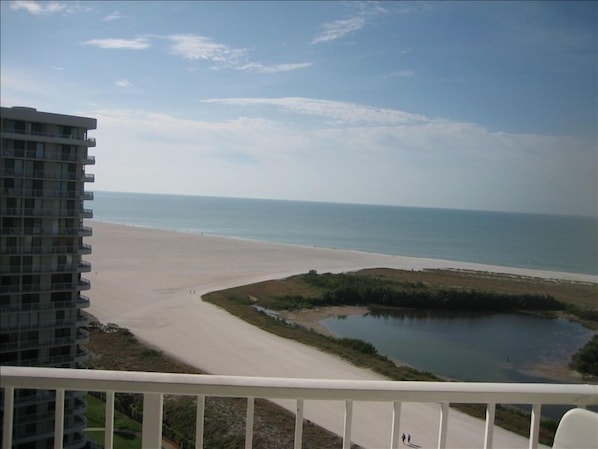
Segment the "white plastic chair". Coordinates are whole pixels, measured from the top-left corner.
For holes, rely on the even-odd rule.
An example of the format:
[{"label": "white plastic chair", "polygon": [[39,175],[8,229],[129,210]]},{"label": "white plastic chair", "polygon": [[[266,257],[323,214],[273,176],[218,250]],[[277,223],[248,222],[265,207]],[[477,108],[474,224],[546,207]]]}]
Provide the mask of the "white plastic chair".
[{"label": "white plastic chair", "polygon": [[568,411],[564,414],[559,424],[554,438],[553,449],[598,449],[598,413],[579,408],[575,408]]}]

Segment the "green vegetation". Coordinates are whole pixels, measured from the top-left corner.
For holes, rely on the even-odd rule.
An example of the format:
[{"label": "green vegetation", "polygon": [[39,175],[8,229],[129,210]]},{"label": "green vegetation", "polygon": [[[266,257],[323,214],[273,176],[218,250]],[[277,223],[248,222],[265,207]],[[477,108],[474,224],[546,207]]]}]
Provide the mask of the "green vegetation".
[{"label": "green vegetation", "polygon": [[[203,297],[249,322],[275,334],[320,348],[340,356],[359,366],[365,366],[395,380],[440,380],[432,374],[396,364],[378,353],[373,345],[356,339],[339,339],[317,333],[259,312],[252,304],[274,310],[306,308],[346,304],[389,306],[385,301],[404,307],[410,302],[425,308],[444,307],[449,310],[472,307],[490,307],[485,310],[523,310],[555,316],[575,317],[589,327],[598,328],[598,312],[595,299],[598,295],[598,285],[558,281],[497,274],[446,270],[407,271],[383,269],[372,269],[344,275],[319,274],[314,271],[282,280],[269,281],[212,293]],[[130,331],[113,327],[111,333],[100,327],[90,329],[91,368],[102,369],[157,372],[200,373],[196,369],[170,359],[159,351],[140,344]],[[244,447],[246,400],[232,398],[206,398],[204,446],[231,449]],[[292,448],[294,416],[268,401],[255,400],[254,448]],[[164,404],[164,434],[182,447],[194,447],[196,402],[194,398],[166,396]],[[127,449],[140,448],[141,396],[118,393],[116,397],[115,427],[136,434],[130,439],[131,433],[114,434],[115,447]],[[496,424],[525,436],[529,435],[529,414],[503,406],[496,406]],[[340,447],[340,438],[306,421],[304,425],[304,446],[326,449]],[[598,359],[598,336],[576,355],[575,366],[581,372],[592,373]],[[87,416],[90,428],[104,428],[104,404],[100,399],[89,396]],[[556,427],[555,421],[542,420],[540,440],[544,444],[551,445]],[[452,405],[476,417],[484,418],[485,407],[469,404]],[[104,431],[86,431],[99,445],[103,445]]]},{"label": "green vegetation", "polygon": [[[141,424],[122,413],[117,410],[115,413],[115,422],[114,427],[119,430],[115,432],[114,439],[114,447],[121,449],[141,449]],[[105,403],[98,397],[88,394],[86,398],[87,404],[86,416],[88,420],[88,429],[85,433],[98,445],[103,446],[105,433],[104,431],[105,423]],[[94,429],[98,430],[89,430],[89,428]]]},{"label": "green vegetation", "polygon": [[[198,370],[169,358],[155,349],[143,346],[128,329],[112,328],[108,333],[102,325],[89,328],[90,340],[88,346],[92,353],[90,368],[116,370],[200,374]],[[244,447],[246,400],[234,398],[206,398],[204,429],[204,448],[240,449]],[[281,407],[264,400],[257,399],[255,403],[254,446],[265,449],[293,448],[294,426],[294,416]],[[196,399],[182,396],[166,396],[164,400],[163,435],[181,447],[194,447],[195,433]],[[121,449],[137,449],[141,447],[142,396],[138,394],[116,393],[115,398],[115,429],[122,429],[114,437],[114,447]],[[342,443],[341,438],[305,420],[304,425],[304,447],[317,447],[323,449],[339,448]],[[88,409],[86,414],[89,428],[104,428],[104,401],[88,394]],[[103,447],[104,430],[87,430],[86,434]],[[131,431],[136,435],[131,439],[127,439]]]},{"label": "green vegetation", "polygon": [[571,365],[571,367],[586,376],[592,376],[598,379],[598,335],[596,335],[577,353],[574,356]]},{"label": "green vegetation", "polygon": [[230,290],[228,295],[236,295],[238,303],[253,304],[249,297],[259,298],[258,305],[275,310],[290,310],[339,305],[357,305],[412,308],[457,311],[510,312],[521,311],[565,316],[576,319],[588,327],[598,330],[598,312],[595,299],[598,295],[598,285],[594,284],[542,279],[492,273],[481,273],[466,271],[438,270],[411,271],[383,269],[367,269],[355,273],[333,274],[329,273],[319,274],[313,269],[309,273],[277,281],[269,281]]},{"label": "green vegetation", "polygon": [[[595,299],[598,295],[598,285],[541,279],[502,274],[447,270],[408,271],[385,269],[371,269],[345,274],[319,274],[315,271],[281,280],[263,282],[207,294],[204,299],[220,306],[248,322],[280,336],[314,346],[337,355],[359,366],[367,367],[393,380],[440,380],[432,374],[396,364],[378,353],[372,344],[353,339],[339,339],[323,335],[260,312],[254,306],[275,310],[293,310],[328,306],[351,305],[429,309],[440,309],[452,311],[525,312],[540,313],[544,315],[575,317],[588,327],[597,328]],[[498,406],[496,413],[496,424],[523,435],[529,435],[529,415],[511,408]],[[543,444],[551,444],[557,424],[551,420],[542,420],[540,439]],[[452,405],[474,416],[483,417],[486,410],[481,405]]]},{"label": "green vegetation", "polygon": [[284,296],[277,301],[280,308],[300,308],[329,305],[358,305],[362,304],[419,309],[465,311],[507,312],[516,311],[551,311],[564,310],[566,306],[549,295],[518,293],[507,293],[459,289],[432,288],[422,282],[393,282],[377,277],[346,274],[318,274],[312,270],[307,274],[299,276],[303,281],[324,290],[319,297]]}]

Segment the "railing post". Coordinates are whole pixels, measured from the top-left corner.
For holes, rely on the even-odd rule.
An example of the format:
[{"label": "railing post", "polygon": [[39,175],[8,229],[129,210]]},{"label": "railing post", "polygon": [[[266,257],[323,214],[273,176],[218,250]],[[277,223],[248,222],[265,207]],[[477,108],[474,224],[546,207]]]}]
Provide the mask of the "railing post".
[{"label": "railing post", "polygon": [[255,397],[248,397],[247,400],[246,425],[245,445],[245,449],[252,449],[253,437],[254,417]]},{"label": "railing post", "polygon": [[54,445],[54,449],[62,449],[63,445],[64,429],[64,413],[65,389],[57,389],[55,396],[55,424]]},{"label": "railing post", "polygon": [[203,449],[204,420],[205,410],[205,395],[198,395],[197,398],[196,428],[195,449]]},{"label": "railing post", "polygon": [[493,443],[493,434],[495,418],[496,403],[487,403],[486,416],[485,430],[484,445],[484,449],[492,449]]},{"label": "railing post", "polygon": [[161,449],[162,437],[163,405],[163,395],[158,393],[144,393],[143,404],[142,440],[142,447],[145,449]]},{"label": "railing post", "polygon": [[540,422],[541,414],[541,404],[533,404],[532,408],[531,417],[530,430],[529,445],[529,449],[538,449],[539,439]]},{"label": "railing post", "polygon": [[397,401],[393,401],[393,415],[391,437],[391,446],[390,444],[391,449],[396,449],[399,447],[400,433],[400,420],[401,406],[401,402]]},{"label": "railing post", "polygon": [[446,449],[447,437],[448,416],[449,410],[449,403],[445,402],[441,403],[439,432],[438,439],[438,449]]},{"label": "railing post", "polygon": [[3,426],[2,449],[11,449],[12,445],[13,422],[14,404],[14,387],[8,387],[8,386],[4,388],[4,407]]},{"label": "railing post", "polygon": [[104,449],[113,449],[114,427],[114,411],[115,393],[111,391],[106,392],[105,415],[105,428]]},{"label": "railing post", "polygon": [[302,449],[303,420],[304,408],[304,403],[303,399],[297,399],[296,406],[295,432],[294,437],[294,449]]},{"label": "railing post", "polygon": [[351,449],[351,434],[352,420],[353,406],[353,402],[348,399],[345,403],[345,418],[344,422],[343,443],[343,449]]}]

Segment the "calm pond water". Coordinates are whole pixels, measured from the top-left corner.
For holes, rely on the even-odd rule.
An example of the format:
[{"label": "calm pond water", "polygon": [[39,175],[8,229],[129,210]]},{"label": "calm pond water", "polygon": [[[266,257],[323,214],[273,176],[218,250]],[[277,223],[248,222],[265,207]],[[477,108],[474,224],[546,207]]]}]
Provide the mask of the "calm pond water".
[{"label": "calm pond water", "polygon": [[372,312],[363,316],[350,316],[326,319],[321,322],[336,336],[361,339],[374,345],[380,354],[405,363],[415,368],[433,373],[440,376],[466,381],[510,382],[546,382],[548,379],[533,375],[532,370],[537,367],[547,368],[566,365],[574,353],[593,337],[594,332],[586,329],[577,323],[561,319],[550,319],[520,314],[481,314],[428,311],[385,311],[381,313]]}]

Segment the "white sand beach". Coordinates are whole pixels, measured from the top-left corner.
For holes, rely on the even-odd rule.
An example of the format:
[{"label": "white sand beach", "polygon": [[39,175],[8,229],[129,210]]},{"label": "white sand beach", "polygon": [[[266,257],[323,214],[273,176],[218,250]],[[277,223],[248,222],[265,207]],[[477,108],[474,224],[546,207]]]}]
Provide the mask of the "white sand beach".
[{"label": "white sand beach", "polygon": [[[409,269],[438,268],[457,268],[594,282],[598,282],[597,276],[556,273],[428,259],[370,254],[361,252],[278,244],[109,224],[92,221],[94,235],[85,241],[92,244],[93,253],[85,258],[92,263],[92,272],[85,275],[92,281],[90,313],[105,323],[112,322],[129,329],[141,340],[188,364],[212,374],[281,377],[349,379],[382,379],[380,375],[354,366],[330,354],[272,335],[242,321],[215,306],[202,301],[200,296],[208,292],[269,279],[280,278],[312,270],[340,272],[372,267],[383,267]],[[388,447],[390,439],[391,406],[387,404],[361,403],[355,405],[354,415],[353,442],[368,448]],[[412,434],[412,442],[422,447],[436,447],[439,407],[435,404],[404,404],[400,430]],[[449,417],[448,448],[482,447],[484,432],[483,423],[451,409]],[[306,402],[306,418],[342,435],[343,421],[343,406],[339,403],[322,403]],[[496,428],[494,448],[527,448],[527,439]]]}]

